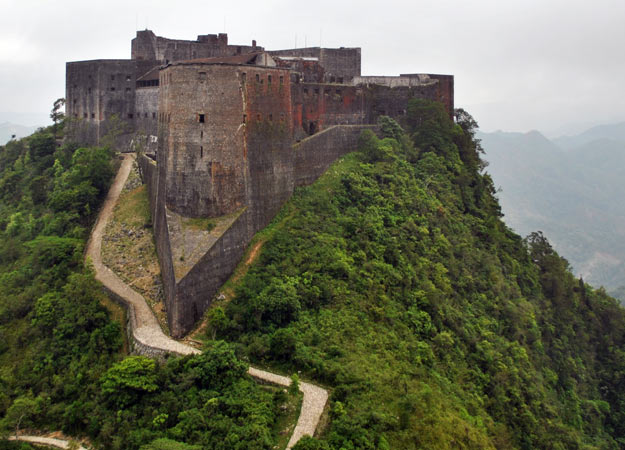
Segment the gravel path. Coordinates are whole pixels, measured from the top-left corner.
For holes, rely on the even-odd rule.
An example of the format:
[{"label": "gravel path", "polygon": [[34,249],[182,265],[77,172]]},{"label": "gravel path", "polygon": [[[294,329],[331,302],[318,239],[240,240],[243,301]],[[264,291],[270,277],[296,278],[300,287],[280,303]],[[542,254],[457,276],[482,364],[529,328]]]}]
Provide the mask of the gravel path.
[{"label": "gravel path", "polygon": [[[12,441],[22,441],[37,444],[49,446],[62,449],[69,449],[70,441],[59,439],[39,436],[23,435],[17,436],[10,436],[8,439]],[[88,450],[84,447],[79,445],[78,450]]]},{"label": "gravel path", "polygon": [[[91,259],[95,269],[95,277],[108,289],[127,303],[133,337],[142,345],[157,351],[173,353],[184,355],[201,353],[197,349],[174,340],[164,334],[155,317],[144,298],[126,284],[112,271],[101,262],[101,245],[106,226],[132,167],[135,158],[135,154],[124,154],[121,166],[108,194],[94,227],[87,247],[86,258]],[[326,390],[310,383],[300,382],[300,389],[303,393],[303,401],[299,418],[287,447],[288,450],[297,443],[299,439],[305,435],[313,435],[327,401],[328,395]],[[278,385],[289,386],[291,382],[289,378],[251,367],[248,373],[255,378]]]}]

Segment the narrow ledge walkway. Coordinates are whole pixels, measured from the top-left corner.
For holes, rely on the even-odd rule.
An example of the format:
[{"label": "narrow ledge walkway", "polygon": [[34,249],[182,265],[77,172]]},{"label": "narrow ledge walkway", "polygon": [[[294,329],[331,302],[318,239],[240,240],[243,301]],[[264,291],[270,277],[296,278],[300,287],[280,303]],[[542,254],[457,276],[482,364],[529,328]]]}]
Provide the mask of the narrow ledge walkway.
[{"label": "narrow ledge walkway", "polygon": [[[149,352],[160,353],[174,353],[180,355],[199,354],[200,350],[181,343],[164,334],[155,317],[144,298],[126,284],[111,270],[102,263],[101,254],[102,238],[109,220],[130,172],[136,156],[128,153],[123,155],[123,161],[102,207],[88,243],[85,258],[92,261],[95,271],[95,278],[99,281],[115,296],[124,301],[128,308],[131,337]],[[305,435],[313,436],[327,402],[328,394],[326,390],[318,386],[304,382],[300,382],[300,390],[303,394],[303,400],[299,418],[287,446],[289,450]],[[252,367],[248,371],[252,377],[267,382],[283,386],[289,386],[291,382],[289,378]]]}]

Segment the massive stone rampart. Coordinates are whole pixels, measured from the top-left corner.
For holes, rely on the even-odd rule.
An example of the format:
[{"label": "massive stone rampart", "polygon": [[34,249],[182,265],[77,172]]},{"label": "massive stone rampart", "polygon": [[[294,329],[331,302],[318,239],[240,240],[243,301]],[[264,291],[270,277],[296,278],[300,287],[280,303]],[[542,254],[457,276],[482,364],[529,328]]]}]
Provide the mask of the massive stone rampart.
[{"label": "massive stone rampart", "polygon": [[322,175],[335,160],[347,153],[356,150],[359,136],[364,129],[378,130],[376,125],[336,125],[322,131],[301,141],[293,146],[293,150],[295,155],[295,187],[312,184],[318,177]]},{"label": "massive stone rampart", "polygon": [[172,250],[172,241],[179,238],[172,235],[173,227],[169,223],[174,213],[167,210],[163,193],[162,175],[157,173],[164,169],[158,166],[149,158],[141,155],[139,165],[148,190],[154,226],[154,231],[165,291],[169,325],[173,336],[178,337],[190,331],[210,305],[215,295],[237,266],[254,234],[267,225],[292,193],[295,187],[311,184],[339,157],[356,149],[359,135],[365,129],[377,129],[375,125],[338,125],[329,128],[285,149],[280,138],[275,143],[266,135],[263,141],[260,135],[250,141],[250,193],[247,206],[229,224],[188,271],[176,273],[175,266],[180,263]]}]

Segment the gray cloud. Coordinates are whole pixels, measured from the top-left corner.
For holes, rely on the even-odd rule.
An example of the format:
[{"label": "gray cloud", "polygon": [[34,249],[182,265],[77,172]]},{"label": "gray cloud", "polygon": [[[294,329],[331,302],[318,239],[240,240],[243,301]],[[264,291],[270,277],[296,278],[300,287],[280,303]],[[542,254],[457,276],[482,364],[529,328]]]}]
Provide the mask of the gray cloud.
[{"label": "gray cloud", "polygon": [[625,2],[612,0],[581,1],[577,0],[471,1],[451,0],[425,1],[293,2],[280,0],[231,2],[227,5],[215,2],[185,0],[176,2],[154,0],[91,2],[72,0],[52,2],[40,0],[2,0],[0,6],[0,112],[48,112],[55,99],[64,95],[65,61],[102,58],[129,58],[131,41],[136,29],[151,28],[157,35],[192,40],[199,34],[223,32],[228,32],[231,42],[247,43],[254,39],[267,48],[284,48],[304,45],[345,46],[361,46],[363,54],[363,74],[397,74],[401,72],[453,73],[456,77],[456,104],[469,110],[485,129],[526,130],[530,129],[555,130],[569,123],[591,124],[603,121],[624,120],[625,95],[620,83],[625,77],[625,64],[620,47],[625,40]]}]

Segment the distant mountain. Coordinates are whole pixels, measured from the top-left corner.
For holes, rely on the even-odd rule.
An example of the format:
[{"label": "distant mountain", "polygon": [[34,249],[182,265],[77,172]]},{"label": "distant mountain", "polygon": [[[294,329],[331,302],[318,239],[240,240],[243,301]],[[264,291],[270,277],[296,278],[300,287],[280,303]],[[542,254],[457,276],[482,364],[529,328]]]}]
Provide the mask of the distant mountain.
[{"label": "distant mountain", "polygon": [[564,136],[553,139],[553,142],[565,150],[576,148],[598,140],[611,140],[625,143],[625,122],[620,123],[595,126],[580,134],[572,136]]},{"label": "distant mountain", "polygon": [[0,123],[0,145],[3,145],[11,139],[14,134],[16,138],[20,138],[28,136],[34,132],[38,127],[36,126],[26,126],[5,122],[3,123]]},{"label": "distant mountain", "polygon": [[611,290],[625,285],[625,226],[625,182],[625,123],[593,128],[579,135],[551,141],[538,132],[522,133],[479,133],[489,164],[488,168],[497,186],[503,188],[499,195],[507,224],[524,236],[537,229],[543,231],[561,255],[568,259],[576,273],[592,284],[598,286],[602,285]]}]

